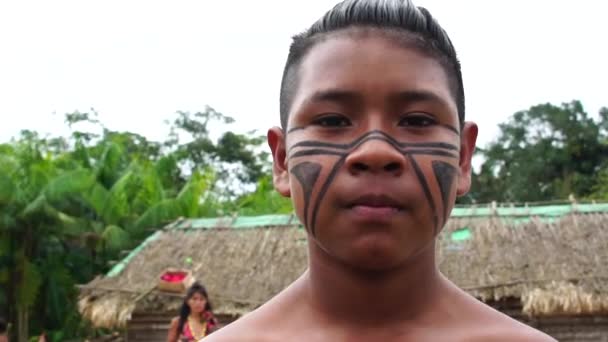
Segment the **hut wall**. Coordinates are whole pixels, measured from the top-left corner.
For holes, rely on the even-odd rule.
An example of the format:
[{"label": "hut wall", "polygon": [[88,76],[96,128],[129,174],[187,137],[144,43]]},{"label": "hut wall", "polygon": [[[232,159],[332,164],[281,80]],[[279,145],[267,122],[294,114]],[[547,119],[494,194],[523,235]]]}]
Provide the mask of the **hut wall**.
[{"label": "hut wall", "polygon": [[598,315],[578,316],[574,315],[568,316],[544,317],[540,318],[532,318],[525,316],[522,312],[522,307],[521,303],[518,299],[510,298],[495,302],[489,302],[488,304],[500,311],[519,321],[546,333],[561,342],[608,342],[608,315]]},{"label": "hut wall", "polygon": [[127,331],[126,342],[139,342],[148,341],[155,342],[166,341],[171,320],[175,315],[175,313],[134,313],[127,324]]},{"label": "hut wall", "polygon": [[[175,312],[168,313],[156,312],[143,313],[134,313],[127,324],[126,341],[129,342],[166,342],[168,331],[172,318],[176,316]],[[217,315],[220,327],[230,323],[236,319],[236,317],[227,315]]]},{"label": "hut wall", "polygon": [[536,328],[548,334],[561,342],[608,342],[608,315],[602,316],[565,316],[540,319],[533,323]]}]

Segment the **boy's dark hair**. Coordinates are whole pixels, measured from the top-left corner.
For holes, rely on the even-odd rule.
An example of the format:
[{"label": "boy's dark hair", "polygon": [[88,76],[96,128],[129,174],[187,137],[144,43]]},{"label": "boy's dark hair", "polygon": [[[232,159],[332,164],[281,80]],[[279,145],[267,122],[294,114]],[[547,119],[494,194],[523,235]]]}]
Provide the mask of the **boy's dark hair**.
[{"label": "boy's dark hair", "polygon": [[425,8],[417,7],[409,0],[346,0],[338,4],[304,32],[294,36],[283,73],[280,94],[280,115],[282,128],[286,130],[289,113],[298,85],[298,70],[304,57],[316,43],[320,42],[330,33],[353,27],[376,28],[409,47],[413,47],[434,58],[444,67],[450,83],[450,88],[456,101],[460,125],[464,125],[465,103],[461,67],[452,43],[447,34]]}]

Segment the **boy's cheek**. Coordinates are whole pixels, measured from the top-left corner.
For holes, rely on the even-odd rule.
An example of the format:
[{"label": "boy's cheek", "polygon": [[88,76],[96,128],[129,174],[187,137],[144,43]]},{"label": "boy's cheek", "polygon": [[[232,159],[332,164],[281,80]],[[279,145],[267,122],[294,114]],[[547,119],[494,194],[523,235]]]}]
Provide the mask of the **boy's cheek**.
[{"label": "boy's cheek", "polygon": [[305,223],[304,216],[304,209],[305,205],[303,195],[302,197],[301,190],[299,184],[292,184],[292,188],[290,190],[290,196],[294,211],[298,218],[299,218],[300,222]]}]

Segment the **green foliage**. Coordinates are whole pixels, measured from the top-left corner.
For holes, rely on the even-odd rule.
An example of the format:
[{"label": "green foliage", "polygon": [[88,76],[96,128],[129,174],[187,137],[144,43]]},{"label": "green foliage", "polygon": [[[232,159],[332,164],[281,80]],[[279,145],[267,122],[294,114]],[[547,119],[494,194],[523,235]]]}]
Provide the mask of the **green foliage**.
[{"label": "green foliage", "polygon": [[0,292],[0,307],[5,307],[10,320],[16,322],[20,340],[26,340],[28,331],[33,336],[44,330],[52,341],[80,339],[91,329],[78,315],[76,306],[77,292],[75,285],[90,282],[95,276],[107,272],[111,261],[120,259],[123,252],[132,249],[155,230],[181,217],[197,217],[237,214],[248,215],[291,212],[291,202],[276,193],[268,176],[268,154],[259,150],[266,138],[253,132],[239,134],[224,128],[235,120],[207,106],[202,112],[178,112],[170,125],[167,140],[156,142],[131,132],[112,131],[103,126],[94,111],[68,113],[65,119],[72,131],[69,137],[44,137],[36,132],[25,130],[9,143],[0,144],[0,286],[7,291]]},{"label": "green foliage", "polygon": [[593,199],[604,200],[608,200],[608,168],[605,168],[598,173],[597,177],[597,181],[593,189],[593,194],[589,197]]},{"label": "green foliage", "polygon": [[267,176],[260,179],[254,192],[244,195],[236,201],[237,210],[239,214],[249,216],[271,214],[287,214],[292,212],[293,208],[291,200],[288,198],[283,197],[274,189],[271,177]]},{"label": "green foliage", "polygon": [[214,190],[221,190],[227,196],[232,196],[243,189],[243,185],[254,184],[264,175],[268,162],[267,153],[260,153],[259,148],[266,139],[261,136],[256,136],[254,131],[247,134],[238,134],[230,131],[224,132],[215,143],[210,134],[210,125],[220,123],[226,125],[235,121],[231,118],[216,111],[208,106],[204,112],[189,113],[180,111],[170,127],[171,133],[169,138],[163,145],[169,148],[172,156],[179,166],[192,173],[201,167],[212,168],[215,172],[218,183],[223,186]]},{"label": "green foliage", "polygon": [[95,181],[95,175],[90,170],[82,169],[77,170],[70,171],[72,170],[65,171],[49,181],[42,191],[42,196],[52,203],[59,202],[63,200],[67,196],[76,195],[88,190],[92,187]]},{"label": "green foliage", "polygon": [[102,240],[105,245],[109,250],[114,252],[119,251],[126,248],[130,246],[131,242],[131,237],[129,233],[122,228],[118,226],[114,225],[108,225],[101,234]]},{"label": "green foliage", "polygon": [[34,304],[42,282],[40,271],[37,266],[26,259],[22,259],[20,263],[20,270],[22,275],[17,291],[17,299],[16,301],[17,305],[28,308]]},{"label": "green foliage", "polygon": [[608,152],[607,135],[608,115],[604,109],[598,122],[585,112],[581,103],[576,101],[558,106],[547,104],[534,106],[527,110],[516,113],[505,123],[499,125],[501,132],[497,139],[483,150],[484,162],[479,173],[474,175],[473,192],[469,195],[468,200],[477,202],[502,201],[524,202],[566,199],[571,195],[581,198],[590,196],[598,180],[596,176],[599,169],[608,165]]}]

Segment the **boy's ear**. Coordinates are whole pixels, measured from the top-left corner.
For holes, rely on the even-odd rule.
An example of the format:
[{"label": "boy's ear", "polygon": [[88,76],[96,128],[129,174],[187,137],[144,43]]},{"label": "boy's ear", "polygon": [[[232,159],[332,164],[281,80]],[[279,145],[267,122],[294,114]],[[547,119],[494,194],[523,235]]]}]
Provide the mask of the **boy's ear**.
[{"label": "boy's ear", "polygon": [[290,197],[289,173],[286,156],[285,136],[281,128],[277,127],[272,127],[267,134],[267,140],[273,156],[273,165],[272,169],[273,175],[273,183],[276,190],[282,195],[286,197]]},{"label": "boy's ear", "polygon": [[457,189],[457,196],[462,196],[467,194],[471,186],[472,158],[475,151],[477,135],[478,135],[478,128],[476,124],[472,122],[465,122],[464,126],[461,132],[460,152],[459,171],[459,175]]}]

